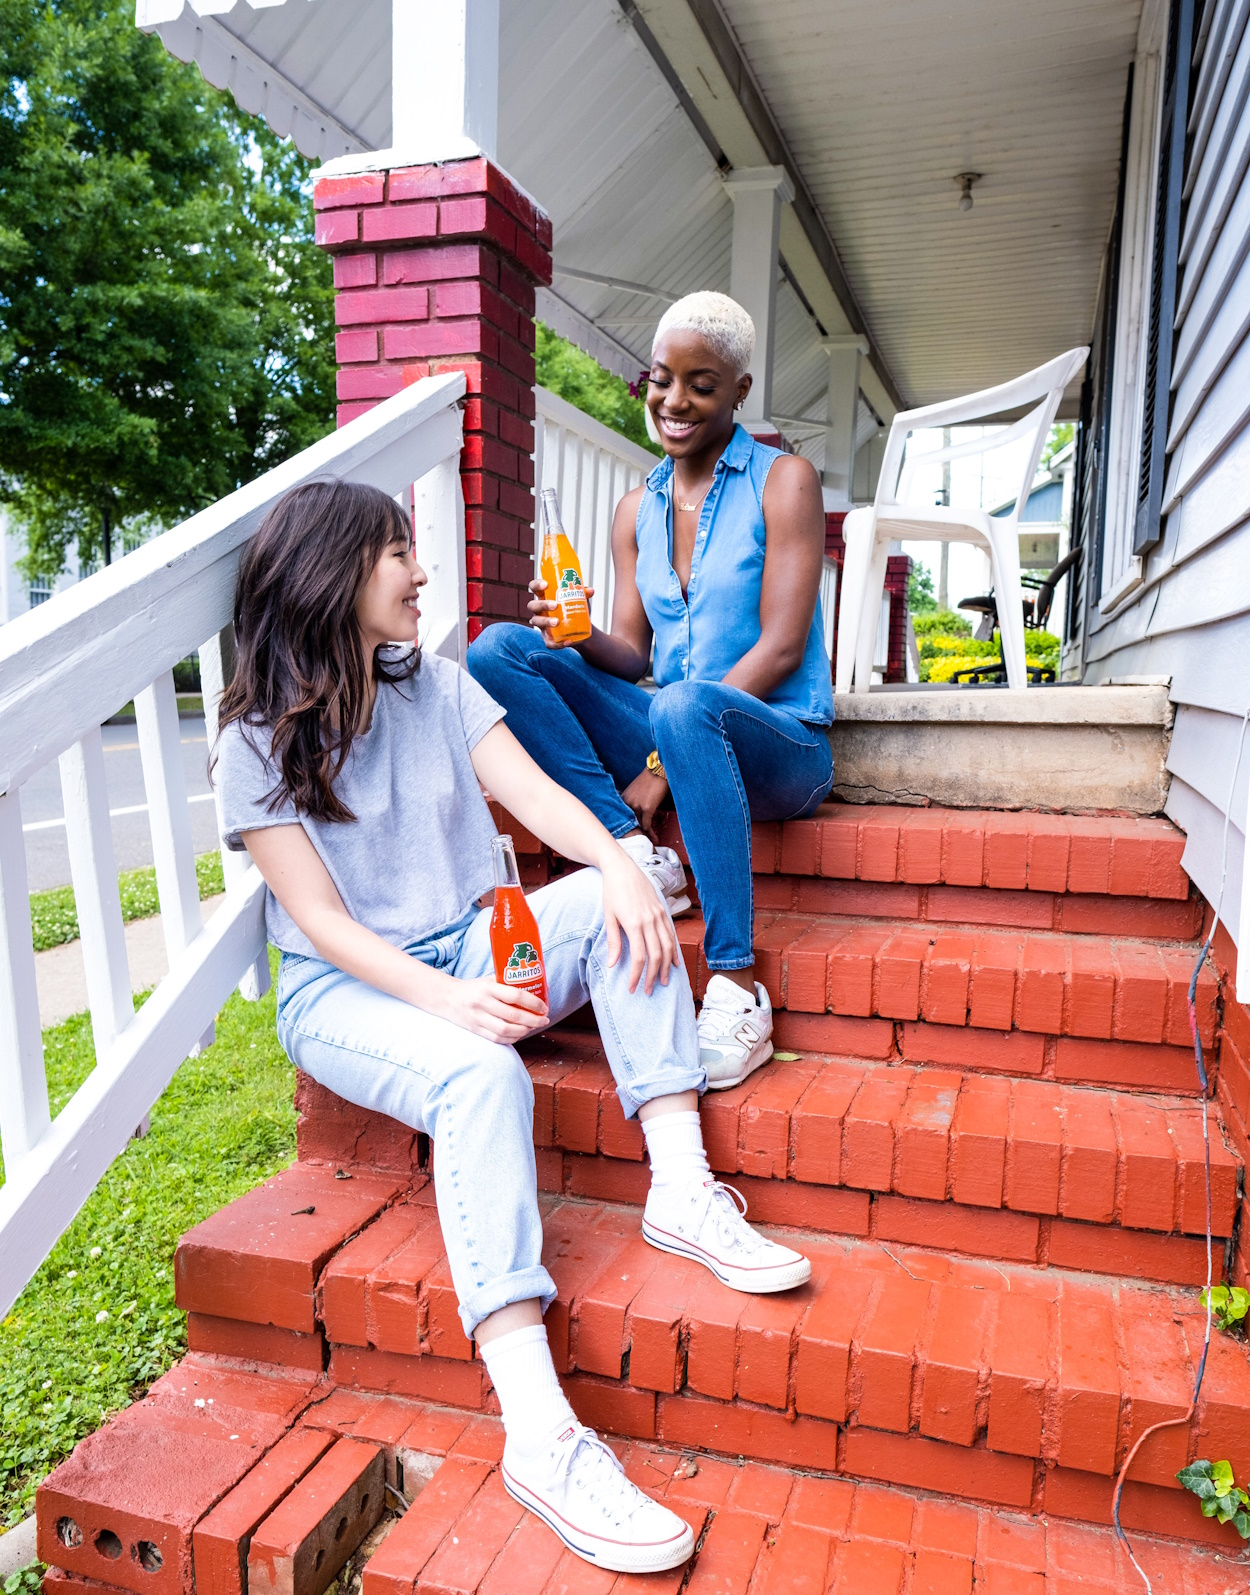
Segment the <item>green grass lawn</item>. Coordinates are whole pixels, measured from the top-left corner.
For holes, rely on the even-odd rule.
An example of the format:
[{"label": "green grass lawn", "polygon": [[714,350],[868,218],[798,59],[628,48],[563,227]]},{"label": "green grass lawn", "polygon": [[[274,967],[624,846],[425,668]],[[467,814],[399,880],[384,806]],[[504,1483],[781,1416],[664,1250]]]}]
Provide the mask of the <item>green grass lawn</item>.
[{"label": "green grass lawn", "polygon": [[[34,948],[37,952],[77,939],[79,932],[73,886],[67,886],[29,895]],[[119,874],[119,886],[123,921],[128,922],[160,913],[154,868],[150,866]],[[220,853],[215,851],[196,857],[196,867],[201,900],[224,891],[224,884]]]},{"label": "green grass lawn", "polygon": [[[204,1055],[185,1061],[152,1111],[150,1134],[130,1145],[111,1167],[0,1328],[0,1527],[11,1526],[33,1511],[35,1486],[78,1442],[112,1412],[136,1399],[185,1350],[185,1320],[174,1304],[173,1263],[176,1241],[185,1230],[289,1163],[295,1155],[294,1072],[276,1040],[274,994],[253,1005],[233,995],[217,1020],[216,1042]],[[84,1014],[44,1033],[46,1070],[54,1115],[95,1065],[89,1020]]]}]

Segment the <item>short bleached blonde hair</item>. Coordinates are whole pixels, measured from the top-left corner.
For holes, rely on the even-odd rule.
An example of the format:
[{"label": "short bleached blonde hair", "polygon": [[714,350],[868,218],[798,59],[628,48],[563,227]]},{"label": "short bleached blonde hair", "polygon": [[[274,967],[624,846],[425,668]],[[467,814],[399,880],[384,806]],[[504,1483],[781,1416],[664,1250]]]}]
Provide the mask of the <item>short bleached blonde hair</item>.
[{"label": "short bleached blonde hair", "polygon": [[727,295],[713,291],[698,291],[682,297],[665,311],[658,324],[652,345],[652,356],[664,334],[674,331],[692,331],[698,333],[718,356],[732,366],[736,376],[741,377],[749,370],[755,344],[755,328],[752,318],[739,303]]}]

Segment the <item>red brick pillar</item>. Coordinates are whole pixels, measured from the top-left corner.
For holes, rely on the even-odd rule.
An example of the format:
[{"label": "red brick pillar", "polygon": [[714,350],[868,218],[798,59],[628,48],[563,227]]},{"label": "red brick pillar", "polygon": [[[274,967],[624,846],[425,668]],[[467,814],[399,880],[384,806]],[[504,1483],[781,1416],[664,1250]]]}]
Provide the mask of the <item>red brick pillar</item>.
[{"label": "red brick pillar", "polygon": [[315,184],[316,240],[334,256],[340,426],[423,376],[456,369],[465,372],[468,390],[461,472],[466,511],[469,640],[494,620],[516,620],[523,614],[525,590],[533,575],[534,284],[551,282],[551,225],[547,216],[498,168],[482,157],[470,160],[324,179]]},{"label": "red brick pillar", "polygon": [[885,590],[890,597],[889,643],[887,668],[884,679],[887,683],[907,681],[907,623],[909,611],[908,590],[912,564],[911,557],[901,555],[888,557]]}]

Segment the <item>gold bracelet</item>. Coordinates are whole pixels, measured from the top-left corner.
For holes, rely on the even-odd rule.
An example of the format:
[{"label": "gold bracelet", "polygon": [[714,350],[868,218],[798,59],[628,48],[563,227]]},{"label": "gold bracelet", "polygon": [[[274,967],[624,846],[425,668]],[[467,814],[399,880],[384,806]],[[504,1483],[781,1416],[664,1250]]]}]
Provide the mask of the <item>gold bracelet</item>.
[{"label": "gold bracelet", "polygon": [[646,761],[646,768],[652,775],[666,781],[667,776],[658,754],[658,750],[653,749],[648,755]]}]

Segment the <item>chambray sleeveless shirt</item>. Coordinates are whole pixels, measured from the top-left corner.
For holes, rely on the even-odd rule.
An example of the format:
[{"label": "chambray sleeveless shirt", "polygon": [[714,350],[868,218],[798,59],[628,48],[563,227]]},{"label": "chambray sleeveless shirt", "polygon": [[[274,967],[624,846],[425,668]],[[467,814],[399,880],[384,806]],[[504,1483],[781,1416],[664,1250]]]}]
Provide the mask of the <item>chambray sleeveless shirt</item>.
[{"label": "chambray sleeveless shirt", "polygon": [[[768,472],[781,451],[758,442],[738,424],[715,469],[713,480],[700,512],[686,598],[673,568],[671,539],[673,462],[667,456],[647,477],[636,520],[637,586],[655,638],[653,674],[659,688],[677,681],[719,681],[759,641],[761,629],[759,610],[765,551],[765,523],[761,501]],[[777,686],[766,701],[808,723],[826,725],[833,721],[833,705],[830,661],[824,647],[821,608],[818,600],[800,666]]]}]

